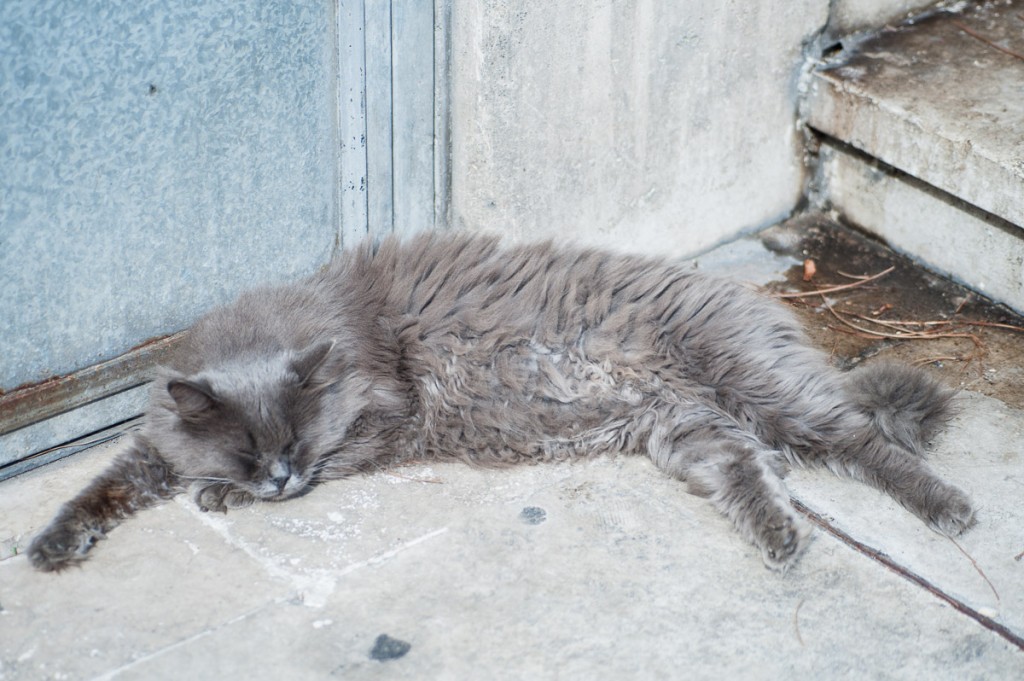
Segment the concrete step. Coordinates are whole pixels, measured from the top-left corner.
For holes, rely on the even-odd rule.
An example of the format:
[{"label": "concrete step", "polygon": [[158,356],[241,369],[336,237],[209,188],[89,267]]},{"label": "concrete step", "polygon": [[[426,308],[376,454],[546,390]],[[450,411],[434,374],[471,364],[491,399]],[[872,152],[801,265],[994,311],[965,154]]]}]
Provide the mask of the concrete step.
[{"label": "concrete step", "polygon": [[849,45],[812,73],[805,113],[808,124],[824,136],[819,179],[823,200],[851,221],[987,295],[1020,310],[1024,309],[1024,156],[1024,0],[1011,0],[937,12]]}]

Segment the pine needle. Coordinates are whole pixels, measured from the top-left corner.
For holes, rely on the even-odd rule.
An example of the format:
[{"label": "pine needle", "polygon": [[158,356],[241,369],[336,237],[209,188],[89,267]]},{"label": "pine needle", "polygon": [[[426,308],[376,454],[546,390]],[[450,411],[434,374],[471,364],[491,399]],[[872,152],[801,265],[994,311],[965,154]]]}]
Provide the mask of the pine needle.
[{"label": "pine needle", "polygon": [[806,297],[831,293],[853,289],[885,276],[895,270],[895,266],[892,266],[887,269],[874,275],[859,279],[855,282],[848,284],[839,285],[807,292],[785,293],[776,294],[776,297],[785,299]]}]

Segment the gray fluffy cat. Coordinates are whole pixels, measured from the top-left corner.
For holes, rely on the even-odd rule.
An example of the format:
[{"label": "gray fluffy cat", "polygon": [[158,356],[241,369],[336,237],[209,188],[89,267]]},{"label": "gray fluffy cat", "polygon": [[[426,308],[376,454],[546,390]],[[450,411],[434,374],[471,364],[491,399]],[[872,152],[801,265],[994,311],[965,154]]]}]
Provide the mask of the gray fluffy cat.
[{"label": "gray fluffy cat", "polygon": [[202,509],[217,510],[298,496],[318,482],[405,461],[460,459],[475,465],[494,466],[613,453],[646,453],[661,470],[685,482],[690,492],[707,497],[761,552],[766,565],[782,570],[792,564],[806,542],[808,527],[793,509],[781,479],[788,463],[824,466],[882,489],[939,532],[955,536],[973,524],[973,512],[966,494],[937,477],[922,458],[922,444],[947,415],[951,392],[910,366],[882,363],[841,375],[807,340],[786,308],[736,284],[705,277],[664,260],[542,245],[503,247],[496,238],[431,234],[352,250],[301,283],[246,292],[237,302],[210,312],[191,329],[172,362],[154,380],[145,424],[122,455],[59,513],[28,549],[34,566],[54,571],[82,561],[94,543],[130,514],[187,489]]}]

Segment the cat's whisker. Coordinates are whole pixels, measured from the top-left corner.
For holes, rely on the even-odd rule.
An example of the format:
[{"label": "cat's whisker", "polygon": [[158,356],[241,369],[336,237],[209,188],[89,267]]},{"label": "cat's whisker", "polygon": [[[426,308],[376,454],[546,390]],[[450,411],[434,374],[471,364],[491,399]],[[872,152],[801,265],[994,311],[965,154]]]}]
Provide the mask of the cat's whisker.
[{"label": "cat's whisker", "polygon": [[342,478],[352,476],[362,472],[362,468],[358,465],[348,464],[344,464],[328,459],[320,459],[311,467],[309,475],[312,483],[315,484],[328,480]]},{"label": "cat's whisker", "polygon": [[194,476],[180,475],[180,473],[177,477],[184,480],[220,483],[233,483],[234,481],[229,478],[224,477],[204,476]]}]

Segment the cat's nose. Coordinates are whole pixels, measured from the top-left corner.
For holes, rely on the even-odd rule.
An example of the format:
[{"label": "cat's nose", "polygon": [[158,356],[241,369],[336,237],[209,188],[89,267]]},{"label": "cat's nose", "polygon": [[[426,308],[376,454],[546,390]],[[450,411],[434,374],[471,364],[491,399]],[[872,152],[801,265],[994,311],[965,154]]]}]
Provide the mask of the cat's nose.
[{"label": "cat's nose", "polygon": [[288,461],[282,459],[277,461],[271,466],[270,472],[270,481],[277,489],[279,493],[283,491],[291,476],[290,466]]}]

